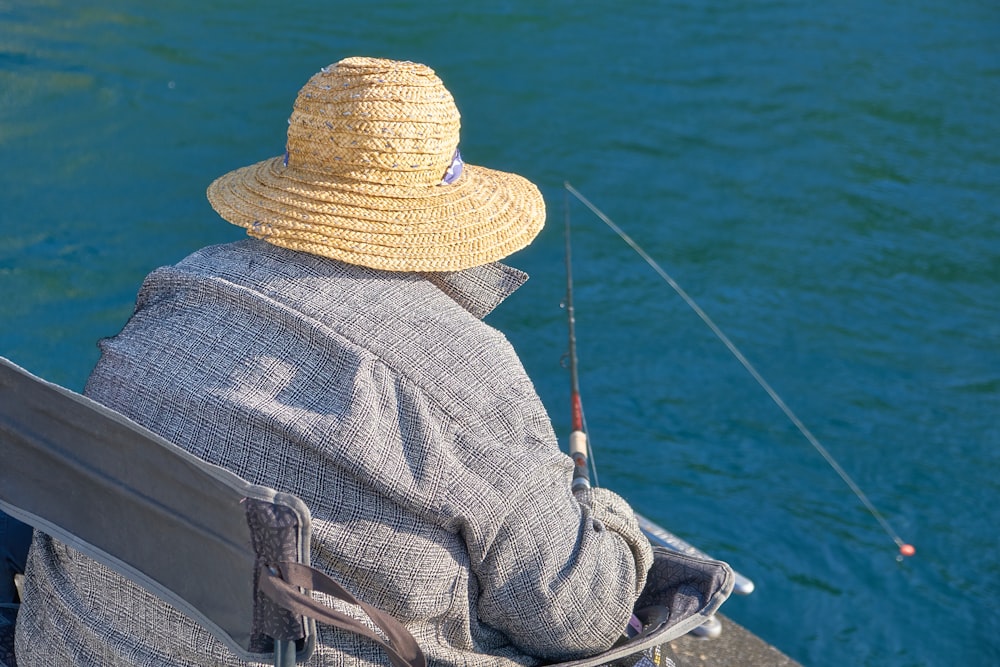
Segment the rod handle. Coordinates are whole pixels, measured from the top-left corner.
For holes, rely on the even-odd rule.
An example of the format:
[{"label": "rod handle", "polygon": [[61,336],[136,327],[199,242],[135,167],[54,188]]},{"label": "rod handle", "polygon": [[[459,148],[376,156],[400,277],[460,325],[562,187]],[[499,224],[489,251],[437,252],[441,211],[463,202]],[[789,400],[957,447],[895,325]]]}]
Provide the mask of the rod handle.
[{"label": "rod handle", "polygon": [[576,490],[582,488],[589,488],[590,486],[587,458],[588,447],[587,446],[587,435],[581,430],[575,430],[570,433],[569,440],[569,447],[570,455],[573,460],[574,466],[571,489]]}]

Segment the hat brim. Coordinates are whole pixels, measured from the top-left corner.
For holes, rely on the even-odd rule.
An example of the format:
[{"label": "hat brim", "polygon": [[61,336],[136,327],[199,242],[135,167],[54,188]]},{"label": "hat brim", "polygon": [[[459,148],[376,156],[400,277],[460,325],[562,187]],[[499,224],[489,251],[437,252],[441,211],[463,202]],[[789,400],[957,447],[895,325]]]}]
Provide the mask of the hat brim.
[{"label": "hat brim", "polygon": [[544,199],[536,186],[518,175],[465,164],[460,178],[448,185],[417,187],[375,184],[330,177],[285,166],[283,157],[277,157],[227,173],[210,184],[206,195],[214,209],[228,222],[246,228],[249,234],[273,244],[368,267],[393,271],[455,271],[497,261],[528,245],[539,232],[545,221]]}]

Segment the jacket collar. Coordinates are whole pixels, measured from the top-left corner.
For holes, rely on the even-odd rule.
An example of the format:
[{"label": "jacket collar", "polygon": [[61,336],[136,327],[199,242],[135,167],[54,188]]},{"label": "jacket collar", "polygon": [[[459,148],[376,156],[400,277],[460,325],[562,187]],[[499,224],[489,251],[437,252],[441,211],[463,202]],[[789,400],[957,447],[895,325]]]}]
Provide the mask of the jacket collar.
[{"label": "jacket collar", "polygon": [[491,263],[455,272],[428,272],[419,274],[440,289],[478,319],[482,319],[527,281],[528,275],[522,271],[498,262]]}]

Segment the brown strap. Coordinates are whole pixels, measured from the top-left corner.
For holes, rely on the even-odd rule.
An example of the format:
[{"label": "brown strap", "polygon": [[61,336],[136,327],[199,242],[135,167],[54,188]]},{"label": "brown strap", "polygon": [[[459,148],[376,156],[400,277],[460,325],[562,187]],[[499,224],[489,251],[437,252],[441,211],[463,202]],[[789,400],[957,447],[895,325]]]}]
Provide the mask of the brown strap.
[{"label": "brown strap", "polygon": [[[267,566],[261,566],[259,589],[275,603],[292,612],[372,639],[386,651],[394,667],[426,667],[426,659],[412,635],[399,621],[379,609],[358,600],[328,575],[311,567],[292,562],[282,562],[274,565],[276,572]],[[323,593],[360,607],[388,638],[388,642],[359,621],[319,603],[298,588]]]}]

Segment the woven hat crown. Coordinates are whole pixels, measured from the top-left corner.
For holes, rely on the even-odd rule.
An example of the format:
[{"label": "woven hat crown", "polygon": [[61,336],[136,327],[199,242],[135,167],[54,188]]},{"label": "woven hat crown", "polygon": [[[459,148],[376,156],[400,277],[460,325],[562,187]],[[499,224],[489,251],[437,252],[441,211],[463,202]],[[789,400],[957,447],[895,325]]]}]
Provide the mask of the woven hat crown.
[{"label": "woven hat crown", "polygon": [[289,167],[330,177],[388,185],[427,186],[437,185],[451,163],[459,143],[460,115],[451,95],[431,68],[422,64],[356,57],[345,59],[316,73],[299,92],[289,122],[286,159]]}]

